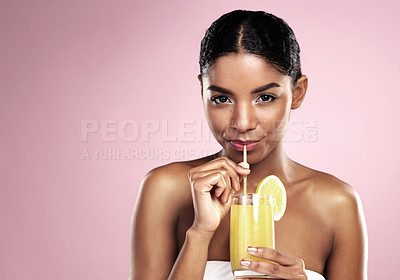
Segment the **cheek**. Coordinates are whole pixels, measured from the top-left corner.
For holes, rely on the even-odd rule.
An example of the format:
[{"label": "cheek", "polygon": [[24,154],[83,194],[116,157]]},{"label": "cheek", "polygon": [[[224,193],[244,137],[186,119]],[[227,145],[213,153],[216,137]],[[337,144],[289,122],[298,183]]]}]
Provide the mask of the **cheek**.
[{"label": "cheek", "polygon": [[283,104],[281,105],[283,106],[277,106],[263,112],[263,116],[261,121],[262,127],[263,125],[264,130],[266,130],[268,134],[277,136],[281,136],[286,130],[287,125],[289,118],[290,112],[290,108],[289,108]]},{"label": "cheek", "polygon": [[213,110],[213,109],[209,107],[207,108],[206,106],[206,115],[208,122],[208,124],[211,130],[217,139],[218,135],[222,135],[225,130],[229,125],[229,111],[221,110]]}]

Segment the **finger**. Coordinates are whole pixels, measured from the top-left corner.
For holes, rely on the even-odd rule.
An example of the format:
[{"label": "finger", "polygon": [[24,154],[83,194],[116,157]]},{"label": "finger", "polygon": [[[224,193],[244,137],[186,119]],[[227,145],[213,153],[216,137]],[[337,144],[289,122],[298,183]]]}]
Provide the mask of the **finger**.
[{"label": "finger", "polygon": [[231,188],[230,179],[226,171],[218,171],[220,174],[221,179],[220,180],[221,184],[217,184],[215,187],[215,191],[214,193],[216,197],[221,197],[221,201],[222,199],[222,194],[226,191],[230,191]]},{"label": "finger", "polygon": [[[250,172],[250,165],[246,162],[241,162],[237,164],[247,170],[249,170],[249,174]],[[240,175],[239,180],[240,182],[244,179],[245,175]]]},{"label": "finger", "polygon": [[221,202],[225,204],[226,203],[228,202],[232,187],[231,184],[231,179],[226,171],[227,170],[221,170],[220,172],[219,170],[220,178],[220,179],[215,186],[215,191],[214,193],[216,197],[220,197]]},{"label": "finger", "polygon": [[246,169],[250,169],[250,166],[248,162],[241,162],[239,163],[238,164],[238,165]]},{"label": "finger", "polygon": [[[253,278],[235,278],[235,280],[263,280],[267,279],[265,277],[261,278],[255,278],[251,277]],[[269,280],[281,280],[281,278],[277,278],[267,275]]]},{"label": "finger", "polygon": [[205,164],[200,165],[193,168],[188,172],[193,171],[194,173],[205,169],[213,169],[218,168],[222,166],[228,165],[228,164],[234,168],[235,163],[229,159],[225,157],[220,157],[215,159],[214,159],[205,163]]},{"label": "finger", "polygon": [[209,193],[214,187],[219,188],[225,189],[226,188],[225,184],[226,184],[222,174],[219,172],[210,172],[210,173],[195,179],[192,182],[193,187],[194,191],[204,193]]},{"label": "finger", "polygon": [[247,165],[243,163],[241,164],[237,164],[233,161],[228,158],[224,157],[223,157],[219,159],[226,161],[237,173],[241,175],[248,175],[250,172],[248,163]]},{"label": "finger", "polygon": [[206,176],[210,174],[216,173],[218,172],[224,175],[224,176],[227,175],[226,179],[227,178],[230,178],[230,176],[227,170],[223,168],[215,168],[217,169],[212,169],[202,170],[192,174],[190,178],[191,180],[195,180]]},{"label": "finger", "polygon": [[192,181],[210,175],[210,174],[219,173],[221,174],[222,185],[216,185],[215,191],[214,193],[216,197],[221,197],[223,202],[225,203],[228,201],[228,197],[231,191],[233,182],[231,181],[233,180],[227,170],[223,168],[219,168],[221,169],[209,170],[198,172],[192,175],[191,179]]},{"label": "finger", "polygon": [[243,180],[244,175],[248,175],[250,172],[250,170],[242,166],[237,164],[228,158],[224,157],[222,157],[215,160],[214,159],[215,163],[221,164],[224,168],[226,168],[230,175],[232,179],[232,187],[235,191],[239,191],[240,189],[240,181]]},{"label": "finger", "polygon": [[278,263],[285,266],[295,265],[298,264],[300,259],[297,257],[282,253],[277,250],[267,247],[248,247],[248,253],[256,257],[264,259]]},{"label": "finger", "polygon": [[192,181],[197,179],[201,177],[203,177],[216,172],[220,172],[225,176],[227,180],[225,181],[229,181],[234,187],[235,185],[239,186],[239,178],[238,174],[234,171],[229,170],[221,166],[217,166],[214,168],[210,168],[213,166],[209,166],[205,167],[203,165],[201,169],[195,168],[197,169],[191,169],[188,173],[189,180]]},{"label": "finger", "polygon": [[[192,185],[193,191],[203,196],[204,195],[211,196],[211,191],[215,186],[215,190],[214,194],[217,198],[218,197],[225,192],[229,194],[230,190],[230,186],[226,181],[224,177],[221,172],[214,172],[194,180]],[[229,200],[229,195],[222,198],[221,196],[221,202],[226,204]]]},{"label": "finger", "polygon": [[217,168],[221,166],[227,168],[227,169],[231,167],[234,170],[238,173],[242,175],[244,175],[248,174],[248,170],[245,168],[237,164],[230,159],[226,157],[220,157],[216,159],[214,159],[202,165],[192,168],[193,172],[196,172],[205,168],[209,168],[208,167],[211,169]]},{"label": "finger", "polygon": [[[265,280],[265,276],[264,278],[235,278],[235,280]],[[268,276],[268,279],[271,280],[280,280],[280,278],[273,278],[270,276]]]},{"label": "finger", "polygon": [[307,279],[304,269],[297,266],[284,266],[277,263],[266,261],[259,261],[247,259],[243,259],[241,262],[241,266],[246,269],[254,271],[263,274],[280,279],[296,279],[303,280]]},{"label": "finger", "polygon": [[[231,194],[232,186],[230,183],[229,176],[228,178],[228,183],[226,184],[226,188],[222,193],[221,198],[221,202],[223,203],[227,203],[229,199]],[[228,177],[228,174],[227,175]]]},{"label": "finger", "polygon": [[240,189],[239,176],[242,175],[246,175],[250,173],[250,171],[236,164],[236,163],[229,159],[225,157],[221,157],[216,159],[215,159],[205,164],[191,169],[188,173],[189,178],[190,178],[195,174],[202,171],[207,170],[211,170],[223,168],[227,170],[231,178],[233,190],[239,191]]}]

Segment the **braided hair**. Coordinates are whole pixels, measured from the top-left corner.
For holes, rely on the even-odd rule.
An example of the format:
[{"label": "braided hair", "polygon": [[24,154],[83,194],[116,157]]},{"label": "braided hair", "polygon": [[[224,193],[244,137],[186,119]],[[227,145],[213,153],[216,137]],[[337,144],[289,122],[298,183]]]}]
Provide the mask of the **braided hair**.
[{"label": "braided hair", "polygon": [[199,61],[201,75],[206,75],[208,70],[215,62],[220,57],[232,53],[250,54],[258,56],[264,59],[278,71],[282,74],[290,76],[293,84],[301,77],[300,58],[300,49],[293,31],[285,21],[271,14],[261,11],[254,11],[236,10],[223,15],[210,26],[201,42],[200,58]]}]

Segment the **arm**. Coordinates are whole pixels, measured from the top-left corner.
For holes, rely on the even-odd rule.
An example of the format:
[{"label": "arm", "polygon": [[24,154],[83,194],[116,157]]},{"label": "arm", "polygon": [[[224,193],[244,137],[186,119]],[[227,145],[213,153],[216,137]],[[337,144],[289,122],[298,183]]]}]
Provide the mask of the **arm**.
[{"label": "arm", "polygon": [[[132,220],[132,261],[130,279],[203,279],[204,271],[208,255],[208,247],[212,237],[220,222],[229,210],[231,183],[235,190],[239,190],[239,174],[248,174],[249,171],[242,168],[225,158],[220,158],[189,170],[190,187],[185,171],[183,177],[182,172],[165,168],[161,171],[153,172],[143,182]],[[189,199],[181,186],[187,187],[192,197],[195,216],[192,227],[187,231],[185,241],[178,256],[178,247],[176,235],[176,228],[182,203],[192,200],[189,193]]]},{"label": "arm", "polygon": [[131,230],[132,260],[129,280],[144,279],[167,279],[178,253],[178,248],[176,236],[176,227],[179,215],[178,202],[182,192],[177,192],[173,181],[164,168],[162,169],[157,169],[149,173],[142,182],[132,218]]},{"label": "arm", "polygon": [[327,280],[342,280],[346,279],[357,280],[363,280],[367,279],[367,239],[366,226],[362,207],[360,199],[356,193],[350,187],[346,186],[346,191],[339,195],[335,196],[334,203],[331,214],[332,222],[335,226],[333,232],[333,248],[326,265],[325,273]]},{"label": "arm", "polygon": [[208,256],[208,250],[209,244],[213,235],[209,233],[205,233],[201,231],[190,228],[187,232],[185,242],[181,250],[173,268],[170,275],[169,280],[174,279],[203,279],[206,264]]},{"label": "arm", "polygon": [[229,211],[231,203],[231,191],[237,191],[240,189],[239,180],[239,175],[244,175],[250,173],[248,169],[243,168],[227,158],[223,157],[207,163],[201,166],[193,168],[188,172],[191,188],[193,204],[195,215],[193,224],[187,232],[185,242],[177,260],[173,268],[169,279],[203,279],[205,267],[208,257],[208,248],[211,240],[221,221]]}]

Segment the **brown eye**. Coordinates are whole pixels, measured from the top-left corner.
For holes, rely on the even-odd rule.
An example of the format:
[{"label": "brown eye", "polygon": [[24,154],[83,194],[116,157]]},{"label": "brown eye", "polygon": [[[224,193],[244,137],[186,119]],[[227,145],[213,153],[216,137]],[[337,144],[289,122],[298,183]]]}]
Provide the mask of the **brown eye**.
[{"label": "brown eye", "polygon": [[211,99],[212,102],[216,104],[220,104],[229,102],[229,98],[225,96],[221,95],[222,96],[216,96],[212,98]]},{"label": "brown eye", "polygon": [[268,94],[263,94],[261,95],[260,95],[257,101],[265,102],[268,103],[273,101],[277,98],[275,96]]}]

